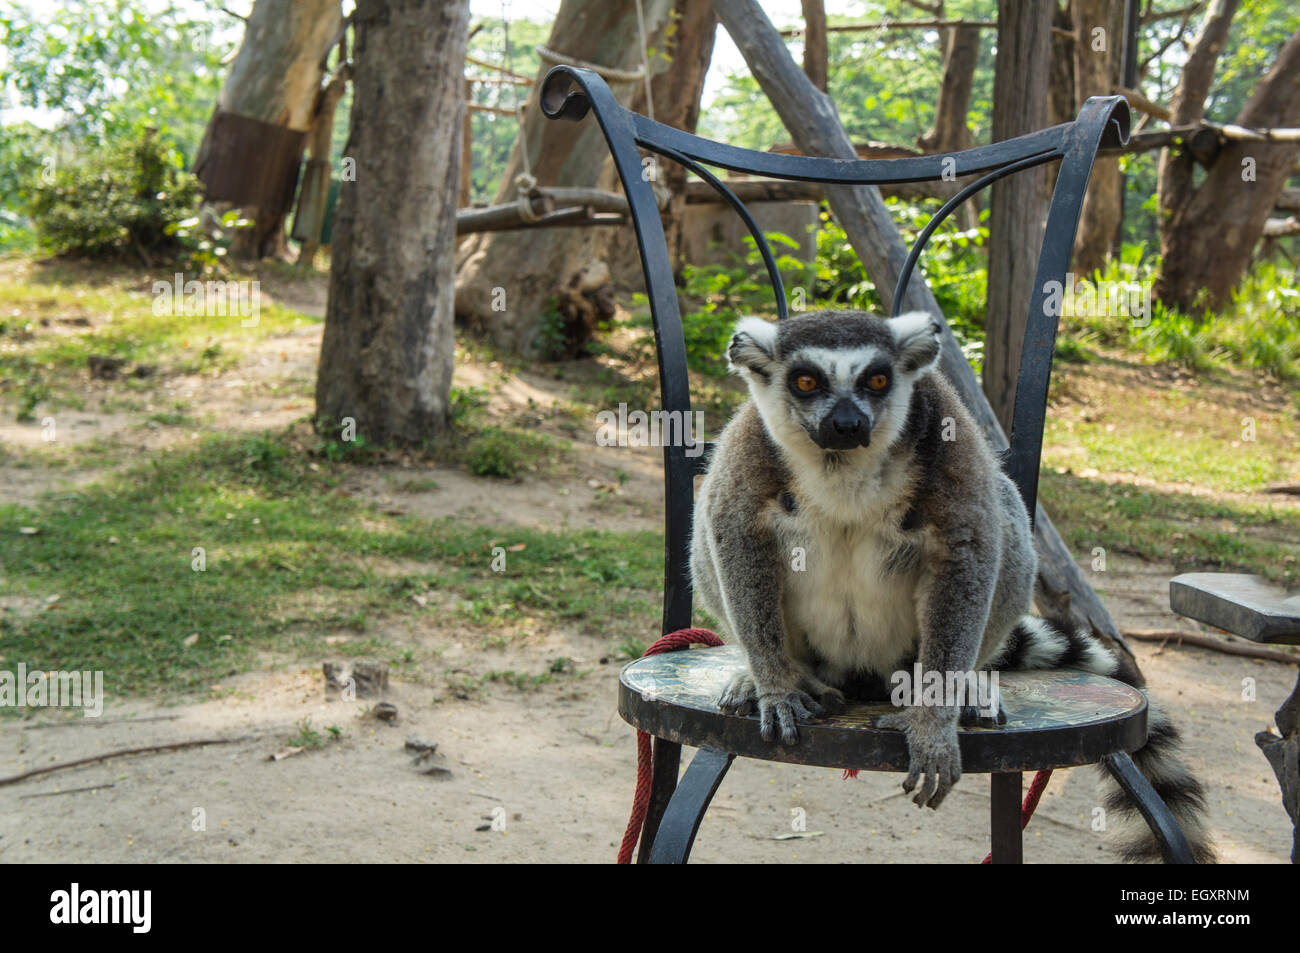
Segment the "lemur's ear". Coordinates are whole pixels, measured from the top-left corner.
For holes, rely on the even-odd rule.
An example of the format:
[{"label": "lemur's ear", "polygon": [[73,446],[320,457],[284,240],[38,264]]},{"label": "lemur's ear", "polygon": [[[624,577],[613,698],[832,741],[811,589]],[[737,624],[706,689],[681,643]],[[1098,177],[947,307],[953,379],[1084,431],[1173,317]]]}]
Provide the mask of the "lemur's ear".
[{"label": "lemur's ear", "polygon": [[775,324],[754,316],[741,318],[737,324],[728,349],[729,366],[736,371],[749,370],[765,381],[769,379],[774,362],[777,328]]},{"label": "lemur's ear", "polygon": [[903,369],[908,372],[923,370],[930,366],[938,357],[942,327],[935,317],[925,312],[918,311],[905,314],[889,319],[888,323],[899,350],[899,361]]}]

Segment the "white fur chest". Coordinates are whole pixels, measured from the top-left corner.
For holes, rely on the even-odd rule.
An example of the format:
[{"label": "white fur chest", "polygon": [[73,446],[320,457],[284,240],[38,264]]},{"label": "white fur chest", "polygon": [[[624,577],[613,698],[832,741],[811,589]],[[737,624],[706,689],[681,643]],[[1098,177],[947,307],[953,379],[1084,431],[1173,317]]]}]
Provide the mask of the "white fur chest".
[{"label": "white fur chest", "polygon": [[[780,532],[791,548],[802,547],[802,560],[796,550],[782,596],[786,626],[794,647],[803,641],[825,664],[824,677],[833,680],[866,669],[888,677],[913,655],[918,638],[915,595],[922,562],[919,552],[908,553],[908,545],[921,546],[920,533],[900,533],[901,503],[907,487],[902,475],[887,470],[873,478],[864,479],[861,469],[839,486],[835,474],[818,474],[818,487],[797,486],[796,497],[822,503],[797,507],[779,518]],[[854,513],[852,523],[829,515]]]}]

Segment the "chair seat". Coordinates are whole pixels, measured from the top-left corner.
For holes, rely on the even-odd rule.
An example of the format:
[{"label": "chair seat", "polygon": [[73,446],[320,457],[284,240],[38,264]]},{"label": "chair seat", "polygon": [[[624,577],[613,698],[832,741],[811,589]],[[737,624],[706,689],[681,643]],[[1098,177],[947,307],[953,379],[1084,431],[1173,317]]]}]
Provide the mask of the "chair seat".
[{"label": "chair seat", "polygon": [[[800,742],[792,747],[761,739],[758,717],[723,714],[716,703],[728,682],[746,663],[738,645],[669,652],[631,662],[620,671],[619,713],[628,723],[659,738],[689,746],[715,748],[747,758],[837,768],[905,772],[909,758],[902,732],[874,727],[877,718],[898,710],[888,703],[852,705],[846,712],[799,725]],[[995,729],[963,728],[958,731],[964,773],[1024,771],[1096,763],[1107,754],[1136,751],[1146,740],[1147,703],[1139,691],[1114,679],[1074,670],[999,672],[999,687],[1008,723]]]}]

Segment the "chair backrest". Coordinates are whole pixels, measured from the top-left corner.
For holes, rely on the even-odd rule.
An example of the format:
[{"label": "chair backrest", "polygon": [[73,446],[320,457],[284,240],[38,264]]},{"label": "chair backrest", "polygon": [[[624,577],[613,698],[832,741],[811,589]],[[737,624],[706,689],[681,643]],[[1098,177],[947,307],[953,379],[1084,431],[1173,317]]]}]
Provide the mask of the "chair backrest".
[{"label": "chair backrest", "polygon": [[[1126,143],[1130,116],[1126,101],[1119,96],[1089,98],[1074,121],[998,143],[944,155],[874,160],[833,159],[759,152],[717,143],[656,122],[620,105],[602,78],[590,70],[559,65],[546,74],[539,102],[548,118],[577,122],[593,111],[609,145],[627,200],[642,262],[655,334],[662,408],[689,421],[690,399],[686,355],[672,266],[654,192],[638,150],[645,149],[678,162],[711,185],[740,216],[754,238],[772,283],[778,320],[789,315],[782,280],[767,240],[742,202],[701,163],[739,172],[783,179],[858,185],[871,185],[946,180],[983,173],[946,202],[920,233],[907,259],[892,299],[896,314],[921,252],[936,228],[965,200],[1006,175],[1053,161],[1061,162],[1046,222],[1022,348],[1009,449],[1003,464],[1019,489],[1031,517],[1035,510],[1044,418],[1059,315],[1051,303],[1063,287],[1091,169],[1099,147]],[[665,446],[666,552],[663,632],[690,626],[689,538],[693,503],[693,481],[708,455],[687,456],[687,446]]]}]

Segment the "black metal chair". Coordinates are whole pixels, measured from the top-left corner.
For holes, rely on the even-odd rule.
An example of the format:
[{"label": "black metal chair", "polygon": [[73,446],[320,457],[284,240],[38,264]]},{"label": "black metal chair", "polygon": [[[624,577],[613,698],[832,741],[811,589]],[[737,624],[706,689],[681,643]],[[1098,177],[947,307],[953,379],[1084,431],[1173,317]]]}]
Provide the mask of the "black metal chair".
[{"label": "black metal chair", "polygon": [[[783,284],[768,243],[744,204],[702,164],[773,178],[848,184],[883,184],[948,179],[983,173],[944,204],[920,234],[903,269],[893,300],[899,302],[919,256],[933,232],[960,203],[1002,177],[1049,162],[1060,161],[1025,332],[1010,448],[1003,459],[1030,512],[1034,514],[1046,401],[1058,319],[1047,306],[1049,281],[1064,282],[1085,191],[1098,148],[1127,142],[1130,113],[1122,97],[1090,98],[1074,122],[953,155],[880,160],[847,160],[763,153],[716,143],[660,124],[620,106],[603,80],[592,71],[562,66],[550,70],[541,87],[541,108],[549,118],[577,122],[593,111],[607,140],[626,195],[640,251],[655,334],[663,411],[690,414],[686,351],[670,259],[651,183],[642,174],[641,148],[677,162],[715,188],[745,222],[763,258],[773,289],[778,320],[789,316]],[[791,749],[761,741],[757,718],[723,715],[715,704],[723,684],[743,659],[737,646],[669,653],[631,662],[620,674],[619,710],[624,719],[655,736],[652,792],[638,856],[639,862],[685,863],[707,806],[735,756],[864,770],[906,771],[906,746],[902,733],[871,727],[887,707],[857,706],[844,714],[800,727],[801,745]],[[962,729],[959,740],[965,773],[991,773],[993,862],[1021,861],[1021,803],[1022,771],[1101,762],[1133,799],[1171,862],[1192,862],[1190,850],[1173,817],[1128,756],[1146,737],[1146,703],[1140,693],[1116,681],[1079,672],[1003,673],[1001,686],[1009,722],[999,729]],[[693,609],[688,562],[694,479],[706,466],[708,452],[690,458],[684,445],[665,446],[666,548],[663,633],[689,628]],[[679,784],[680,745],[700,748]]]}]

